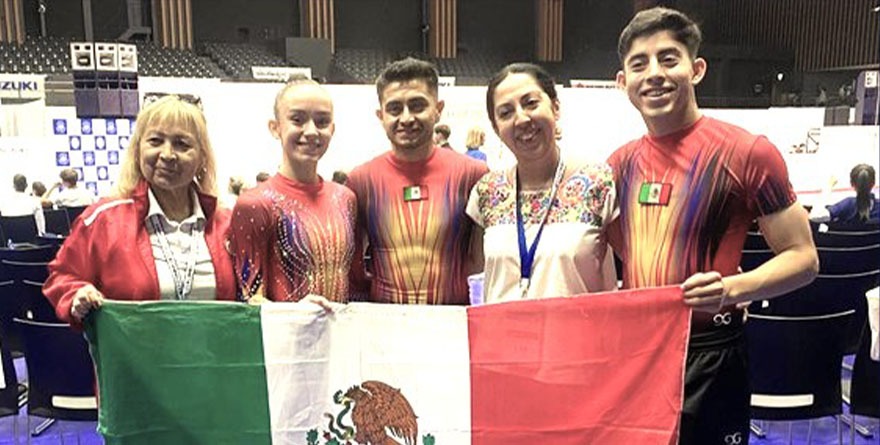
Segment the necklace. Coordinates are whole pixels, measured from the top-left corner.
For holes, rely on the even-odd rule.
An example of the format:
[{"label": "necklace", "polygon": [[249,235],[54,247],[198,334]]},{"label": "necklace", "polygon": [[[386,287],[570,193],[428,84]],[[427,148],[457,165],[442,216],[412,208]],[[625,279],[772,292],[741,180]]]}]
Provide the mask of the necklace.
[{"label": "necklace", "polygon": [[161,216],[157,214],[152,216],[150,219],[151,226],[156,234],[166,263],[171,270],[175,284],[176,298],[179,300],[186,300],[191,291],[195,273],[195,267],[199,244],[196,237],[202,233],[198,228],[198,224],[194,223],[190,232],[190,245],[189,254],[186,259],[183,270],[181,270],[180,266],[174,256],[163,225],[160,220]]}]

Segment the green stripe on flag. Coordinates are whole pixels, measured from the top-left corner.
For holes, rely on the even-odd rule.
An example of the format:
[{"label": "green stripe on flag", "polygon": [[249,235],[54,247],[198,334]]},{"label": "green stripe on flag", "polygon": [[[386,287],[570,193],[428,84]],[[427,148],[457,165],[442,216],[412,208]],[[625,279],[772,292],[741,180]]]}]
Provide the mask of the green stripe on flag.
[{"label": "green stripe on flag", "polygon": [[233,303],[155,302],[149,303],[123,303],[107,301],[89,320],[85,330],[92,345],[92,355],[97,367],[100,395],[99,430],[108,444],[271,444],[270,422],[259,307]]},{"label": "green stripe on flag", "polygon": [[649,203],[650,201],[651,183],[642,183],[640,190],[638,201],[640,203]]}]

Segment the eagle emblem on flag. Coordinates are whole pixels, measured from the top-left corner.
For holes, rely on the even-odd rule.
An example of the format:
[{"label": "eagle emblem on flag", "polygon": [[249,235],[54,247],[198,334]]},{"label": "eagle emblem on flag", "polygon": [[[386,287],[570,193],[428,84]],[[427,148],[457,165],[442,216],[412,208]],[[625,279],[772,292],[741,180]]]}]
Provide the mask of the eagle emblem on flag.
[{"label": "eagle emblem on flag", "polygon": [[[336,405],[341,405],[342,409],[337,414],[325,413],[324,417],[328,419],[327,429],[323,431],[323,444],[319,440],[318,429],[311,429],[307,434],[307,445],[419,445],[417,418],[409,402],[400,390],[380,381],[369,380],[350,388],[346,391],[339,390],[334,395],[333,400]],[[430,433],[422,438],[422,445],[435,445],[435,439]],[[350,417],[351,425],[344,424],[346,416]]]}]

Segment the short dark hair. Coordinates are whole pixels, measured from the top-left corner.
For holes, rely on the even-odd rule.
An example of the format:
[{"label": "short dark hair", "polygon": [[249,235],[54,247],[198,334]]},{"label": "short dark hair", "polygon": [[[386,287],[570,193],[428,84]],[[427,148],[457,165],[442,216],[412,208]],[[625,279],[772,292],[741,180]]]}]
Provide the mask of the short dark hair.
[{"label": "short dark hair", "polygon": [[339,184],[344,184],[347,182],[348,176],[344,171],[334,171],[332,175],[332,181]]},{"label": "short dark hair", "polygon": [[241,194],[244,184],[242,179],[239,177],[229,177],[229,183],[228,188],[231,193],[237,196]]},{"label": "short dark hair", "polygon": [[394,82],[423,81],[431,92],[436,98],[438,90],[438,72],[435,66],[430,62],[409,57],[393,62],[387,66],[377,78],[376,82],[377,94],[381,103],[384,91],[388,85]]},{"label": "short dark hair", "polygon": [[494,113],[495,100],[494,99],[494,93],[498,86],[508,75],[513,74],[522,73],[531,76],[551,100],[557,100],[558,96],[555,87],[555,81],[551,75],[541,66],[529,63],[513,63],[506,66],[492,76],[487,87],[486,104],[488,116],[494,127],[496,125]]},{"label": "short dark hair", "polygon": [[701,31],[698,25],[685,14],[673,9],[662,7],[655,7],[638,12],[631,20],[621,33],[618,43],[618,53],[619,59],[622,65],[635,39],[664,31],[669,31],[677,41],[686,46],[691,59],[696,58],[702,39]]},{"label": "short dark hair", "polygon": [[271,176],[269,173],[265,172],[258,172],[255,178],[257,183],[259,183],[267,181]]},{"label": "short dark hair", "polygon": [[45,194],[47,190],[45,186],[42,182],[38,181],[34,181],[31,185],[33,192],[34,196],[41,196]]},{"label": "short dark hair", "polygon": [[27,181],[26,177],[22,174],[16,174],[13,178],[13,185],[16,192],[22,192],[26,191],[27,187]]},{"label": "short dark hair", "polygon": [[449,126],[445,124],[437,124],[436,126],[435,124],[433,131],[435,134],[438,133],[442,134],[445,139],[449,138],[451,134],[451,130]]}]

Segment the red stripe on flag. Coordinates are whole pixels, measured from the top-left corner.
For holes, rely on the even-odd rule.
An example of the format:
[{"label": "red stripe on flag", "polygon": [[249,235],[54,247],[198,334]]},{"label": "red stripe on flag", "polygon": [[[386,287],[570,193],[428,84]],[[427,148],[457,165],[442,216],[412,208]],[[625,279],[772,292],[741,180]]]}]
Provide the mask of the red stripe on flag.
[{"label": "red stripe on flag", "polygon": [[581,297],[523,301],[468,308],[471,365],[472,443],[476,445],[511,445],[545,443],[578,445],[589,444],[665,444],[677,442],[678,424],[682,403],[684,367],[689,330],[690,310],[683,304],[679,286],[587,295]]},{"label": "red stripe on flag", "polygon": [[662,205],[668,205],[670,196],[672,187],[671,184],[663,184],[661,188],[659,203]]}]

